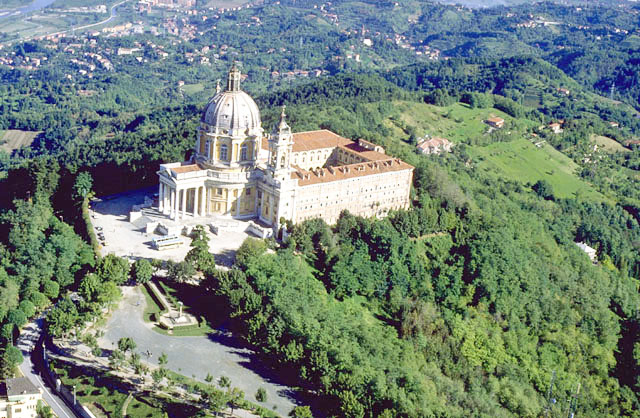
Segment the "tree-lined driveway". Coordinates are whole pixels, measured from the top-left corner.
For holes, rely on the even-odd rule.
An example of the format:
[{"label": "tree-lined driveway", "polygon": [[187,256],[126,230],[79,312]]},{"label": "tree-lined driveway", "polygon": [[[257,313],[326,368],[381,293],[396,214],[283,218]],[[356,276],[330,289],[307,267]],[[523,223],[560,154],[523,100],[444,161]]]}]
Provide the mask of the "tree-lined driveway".
[{"label": "tree-lined driveway", "polygon": [[243,390],[247,399],[257,403],[255,395],[259,387],[267,391],[267,401],[262,405],[280,414],[286,416],[295,406],[291,391],[288,387],[276,383],[255,370],[260,370],[260,364],[256,364],[254,353],[250,349],[235,347],[232,339],[221,334],[204,337],[175,337],[161,334],[152,330],[152,325],[143,321],[143,313],[145,306],[145,299],[139,288],[125,287],[123,291],[123,298],[118,309],[112,315],[107,323],[104,336],[99,341],[102,347],[110,349],[115,347],[120,338],[129,337],[134,340],[143,359],[147,359],[147,351],[151,353],[149,362],[157,365],[159,356],[164,352],[168,358],[167,368],[188,377],[194,377],[202,382],[209,373],[216,381],[221,375],[230,378],[232,386]]}]

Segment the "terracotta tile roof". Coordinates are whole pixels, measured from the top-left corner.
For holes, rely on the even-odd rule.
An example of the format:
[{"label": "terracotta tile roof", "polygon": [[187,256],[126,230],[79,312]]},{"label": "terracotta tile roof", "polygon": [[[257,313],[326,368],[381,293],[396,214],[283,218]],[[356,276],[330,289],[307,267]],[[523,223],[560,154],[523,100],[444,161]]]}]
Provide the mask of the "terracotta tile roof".
[{"label": "terracotta tile roof", "polygon": [[369,161],[376,161],[387,160],[390,158],[388,155],[375,151],[365,148],[354,142],[349,143],[345,144],[339,146],[339,148],[355,153],[358,155],[363,157]]},{"label": "terracotta tile roof", "polygon": [[417,148],[424,150],[430,147],[437,147],[443,145],[451,145],[452,143],[448,140],[444,138],[436,137],[431,138],[431,139],[424,141],[417,145]]},{"label": "terracotta tile roof", "polygon": [[172,171],[178,174],[192,172],[203,170],[196,164],[190,164],[192,165],[188,165],[177,167],[171,168]]},{"label": "terracotta tile roof", "polygon": [[354,142],[346,138],[340,136],[328,130],[315,130],[317,131],[312,131],[296,133],[293,134],[293,152],[300,152],[326,148],[334,148],[341,145],[345,145]]},{"label": "terracotta tile roof", "polygon": [[335,167],[323,168],[318,170],[310,171],[298,169],[297,172],[292,173],[292,178],[298,180],[298,186],[304,186],[342,180],[376,174],[406,170],[413,170],[414,167],[397,158],[390,158],[387,156],[386,160],[366,162]]},{"label": "terracotta tile roof", "polygon": [[490,117],[492,118],[488,118],[487,121],[493,123],[503,123],[504,121],[504,119],[499,117]]}]

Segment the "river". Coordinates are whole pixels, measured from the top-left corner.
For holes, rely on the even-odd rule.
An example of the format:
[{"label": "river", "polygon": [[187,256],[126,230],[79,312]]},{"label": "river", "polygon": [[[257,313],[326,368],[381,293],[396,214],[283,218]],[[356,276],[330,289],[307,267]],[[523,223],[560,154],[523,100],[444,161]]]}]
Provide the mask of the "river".
[{"label": "river", "polygon": [[49,5],[55,2],[57,0],[34,0],[33,2],[25,6],[20,7],[13,9],[0,9],[0,22],[4,20],[9,18],[16,19],[16,16],[20,17],[25,14],[40,10]]}]

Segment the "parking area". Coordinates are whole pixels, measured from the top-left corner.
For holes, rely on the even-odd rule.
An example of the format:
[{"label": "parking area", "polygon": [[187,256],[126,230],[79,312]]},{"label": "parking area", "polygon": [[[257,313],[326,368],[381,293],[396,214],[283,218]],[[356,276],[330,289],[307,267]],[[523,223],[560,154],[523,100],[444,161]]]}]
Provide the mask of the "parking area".
[{"label": "parking area", "polygon": [[[236,251],[248,235],[243,229],[242,225],[249,223],[224,218],[220,219],[211,217],[189,218],[177,223],[152,208],[143,209],[143,219],[133,223],[129,221],[129,212],[134,205],[140,205],[153,198],[156,188],[149,188],[105,197],[91,202],[90,207],[91,220],[95,231],[101,245],[101,255],[112,253],[122,257],[141,258],[158,258],[166,260],[179,261],[183,260],[190,248],[191,238],[181,235],[180,237],[184,243],[177,247],[158,251],[153,246],[153,239],[164,237],[157,233],[146,233],[144,226],[145,221],[158,222],[170,227],[204,225],[210,239],[209,244],[211,253],[215,254],[217,264],[228,265],[233,262]],[[227,230],[220,230],[218,234],[213,234],[208,226],[211,222],[230,223],[237,223],[238,227]]]}]

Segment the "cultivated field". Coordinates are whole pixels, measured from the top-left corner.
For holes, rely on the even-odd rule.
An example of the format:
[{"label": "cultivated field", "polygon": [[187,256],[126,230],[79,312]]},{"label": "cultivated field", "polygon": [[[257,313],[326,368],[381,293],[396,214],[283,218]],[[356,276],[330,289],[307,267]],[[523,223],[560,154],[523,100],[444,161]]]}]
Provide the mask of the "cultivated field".
[{"label": "cultivated field", "polygon": [[25,146],[29,146],[33,141],[41,132],[35,131],[9,130],[3,133],[0,130],[0,149],[10,153],[14,150],[18,149]]}]

